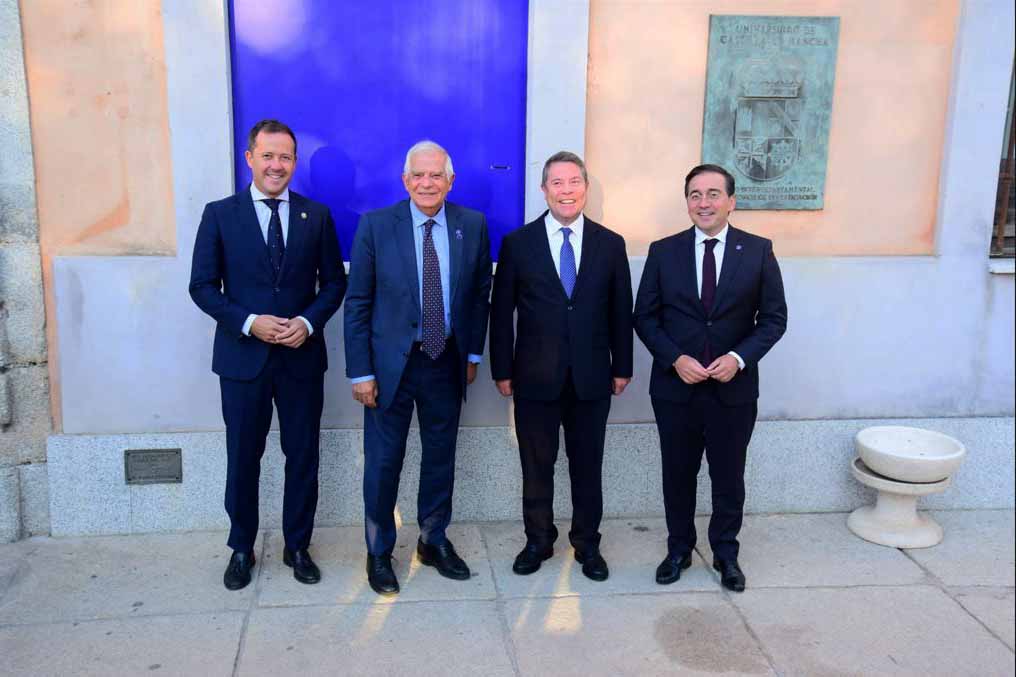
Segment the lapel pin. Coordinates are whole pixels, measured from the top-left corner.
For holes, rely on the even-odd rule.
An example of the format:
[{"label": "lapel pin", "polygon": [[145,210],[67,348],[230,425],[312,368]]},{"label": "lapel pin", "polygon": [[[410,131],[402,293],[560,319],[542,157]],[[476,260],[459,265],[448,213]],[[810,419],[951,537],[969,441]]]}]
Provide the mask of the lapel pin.
[{"label": "lapel pin", "polygon": [[303,219],[307,219],[307,213],[305,212],[301,212],[301,218]]},{"label": "lapel pin", "polygon": [[739,244],[734,248],[737,250],[742,250],[742,246],[743,245]]},{"label": "lapel pin", "polygon": [[455,235],[457,239],[461,240],[463,237],[461,229],[456,229],[455,234]]}]

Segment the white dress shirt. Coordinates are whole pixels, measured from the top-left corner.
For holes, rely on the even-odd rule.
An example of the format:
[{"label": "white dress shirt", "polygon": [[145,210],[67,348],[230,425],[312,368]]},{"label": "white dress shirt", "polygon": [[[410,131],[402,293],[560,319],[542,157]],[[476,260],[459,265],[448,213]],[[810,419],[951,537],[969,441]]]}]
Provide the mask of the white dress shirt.
[{"label": "white dress shirt", "polygon": [[[272,211],[262,200],[270,198],[261,192],[252,181],[250,185],[250,191],[256,213],[263,238],[267,247],[268,237],[268,229]],[[284,246],[288,242],[289,219],[289,194],[288,187],[277,197],[279,201],[278,209],[281,225],[283,242]],[[243,334],[249,336],[251,327],[257,316],[256,314],[249,314],[242,328]],[[297,316],[306,325],[309,335],[313,334],[314,330],[310,322],[302,316]]]},{"label": "white dress shirt", "polygon": [[[696,277],[699,296],[701,298],[703,278],[703,263],[706,246],[705,241],[711,237],[695,226],[695,249]],[[716,272],[716,284],[719,282],[725,248],[725,243],[729,229],[728,223],[720,232],[711,238],[717,240],[713,250]],[[734,351],[728,351],[730,355],[734,357],[738,363],[739,369],[743,369],[745,364],[742,358]]]},{"label": "white dress shirt", "polygon": [[576,272],[577,275],[580,267],[584,221],[584,215],[580,213],[576,220],[567,226],[562,226],[549,211],[544,219],[551,253],[555,268],[560,278],[560,251],[564,241],[564,235],[560,230],[565,227],[570,228],[572,232],[568,238],[573,248],[575,256]]}]

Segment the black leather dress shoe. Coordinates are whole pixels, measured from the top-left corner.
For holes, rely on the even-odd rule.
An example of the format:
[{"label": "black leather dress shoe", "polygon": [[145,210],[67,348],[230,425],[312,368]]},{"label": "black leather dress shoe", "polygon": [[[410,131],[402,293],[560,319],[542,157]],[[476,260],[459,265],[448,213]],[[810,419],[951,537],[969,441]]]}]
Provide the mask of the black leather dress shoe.
[{"label": "black leather dress shoe", "polygon": [[451,542],[446,539],[444,543],[436,545],[426,544],[419,540],[417,547],[417,554],[422,564],[435,567],[440,575],[455,580],[466,580],[470,578],[471,573],[465,562],[457,555]]},{"label": "black leather dress shoe", "polygon": [[689,568],[692,563],[692,558],[691,553],[687,553],[683,557],[679,558],[668,555],[660,564],[657,568],[655,576],[657,584],[666,585],[671,584],[679,580],[681,576],[682,570]]},{"label": "black leather dress shoe", "polygon": [[538,571],[543,561],[549,559],[553,554],[552,548],[541,549],[528,543],[525,548],[516,556],[513,566],[514,573],[521,575],[528,575]]},{"label": "black leather dress shoe", "polygon": [[315,584],[319,582],[321,577],[320,570],[314,562],[306,549],[291,551],[285,547],[283,554],[283,561],[285,565],[293,568],[294,578],[298,581],[305,584]]},{"label": "black leather dress shoe", "polygon": [[603,581],[607,579],[609,575],[608,565],[597,548],[593,548],[585,551],[575,550],[575,560],[582,564],[582,572],[588,578],[595,581]]},{"label": "black leather dress shoe", "polygon": [[719,572],[721,577],[721,582],[724,587],[735,592],[744,592],[746,580],[744,574],[738,564],[737,560],[726,560],[714,559],[713,564],[713,568]]},{"label": "black leather dress shoe", "polygon": [[366,570],[370,587],[377,593],[383,595],[393,595],[398,593],[400,588],[392,567],[391,554],[375,556],[368,554],[367,559]]},{"label": "black leather dress shoe", "polygon": [[248,553],[234,551],[230,559],[223,576],[223,582],[225,587],[230,590],[238,590],[247,586],[251,580],[251,570],[255,563],[255,558],[252,552]]}]

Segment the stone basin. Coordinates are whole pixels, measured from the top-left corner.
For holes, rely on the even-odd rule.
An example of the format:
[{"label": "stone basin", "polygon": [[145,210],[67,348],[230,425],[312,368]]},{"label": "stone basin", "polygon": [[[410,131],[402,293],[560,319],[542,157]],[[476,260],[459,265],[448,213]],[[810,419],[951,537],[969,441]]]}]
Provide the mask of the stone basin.
[{"label": "stone basin", "polygon": [[874,426],[859,431],[855,437],[855,448],[866,466],[879,474],[899,481],[921,483],[938,482],[951,476],[960,465],[966,453],[964,445],[954,438],[934,431],[902,426]]}]

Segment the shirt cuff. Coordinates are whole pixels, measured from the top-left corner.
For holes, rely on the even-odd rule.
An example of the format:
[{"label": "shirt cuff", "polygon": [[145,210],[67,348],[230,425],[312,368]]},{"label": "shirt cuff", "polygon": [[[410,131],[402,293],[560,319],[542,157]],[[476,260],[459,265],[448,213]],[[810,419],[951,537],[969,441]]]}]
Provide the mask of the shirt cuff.
[{"label": "shirt cuff", "polygon": [[482,361],[482,355],[472,354],[468,354],[468,362],[474,364],[480,364]]},{"label": "shirt cuff", "polygon": [[297,316],[297,319],[301,320],[305,324],[308,331],[308,335],[312,335],[314,332],[314,328],[308,320],[302,316]]},{"label": "shirt cuff", "polygon": [[356,384],[373,380],[375,380],[375,376],[373,374],[359,377],[351,378],[350,381],[352,384]]},{"label": "shirt cuff", "polygon": [[735,351],[730,351],[727,353],[735,358],[739,366],[739,370],[743,370],[745,367],[745,362]]},{"label": "shirt cuff", "polygon": [[242,333],[246,336],[250,336],[251,328],[257,316],[256,314],[249,314],[245,322],[242,327]]}]

